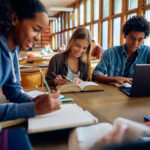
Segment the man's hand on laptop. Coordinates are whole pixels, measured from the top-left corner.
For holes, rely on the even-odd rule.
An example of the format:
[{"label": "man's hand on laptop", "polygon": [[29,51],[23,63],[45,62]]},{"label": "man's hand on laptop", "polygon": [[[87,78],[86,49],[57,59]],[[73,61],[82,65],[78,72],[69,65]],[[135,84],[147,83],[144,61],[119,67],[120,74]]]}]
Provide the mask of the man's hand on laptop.
[{"label": "man's hand on laptop", "polygon": [[123,85],[126,83],[132,84],[133,78],[121,77],[112,77],[114,78],[114,82],[118,84]]}]

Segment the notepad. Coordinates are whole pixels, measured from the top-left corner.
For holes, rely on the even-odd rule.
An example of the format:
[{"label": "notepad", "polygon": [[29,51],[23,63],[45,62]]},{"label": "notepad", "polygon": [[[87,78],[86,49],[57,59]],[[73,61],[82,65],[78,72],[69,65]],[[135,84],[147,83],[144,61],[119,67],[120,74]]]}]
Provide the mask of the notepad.
[{"label": "notepad", "polygon": [[148,136],[150,133],[150,128],[144,125],[127,119],[119,117],[120,118],[115,119],[115,120],[112,126],[110,123],[97,123],[99,124],[83,127],[79,127],[73,130],[70,135],[69,138],[69,150],[90,150],[91,148],[95,143],[95,142],[101,138],[106,135],[115,128],[121,123],[123,123],[127,125],[128,127],[128,131],[127,129],[126,135],[124,138],[124,140],[129,141],[134,141],[138,139],[143,136]]},{"label": "notepad", "polygon": [[75,104],[63,104],[62,106],[61,104],[61,109],[51,113],[44,115],[37,116],[33,118],[28,119],[28,133],[37,133],[50,131],[63,129],[72,128],[85,125],[93,124],[98,122],[97,118],[95,118],[92,114],[87,111],[84,111],[82,108]]},{"label": "notepad", "polygon": [[[31,91],[25,93],[27,93],[27,94],[34,98],[40,95],[47,94],[49,94],[49,92],[44,92],[36,90]],[[63,99],[64,97],[65,96],[61,94],[59,98],[59,99]]]},{"label": "notepad", "polygon": [[58,84],[57,89],[61,91],[61,93],[74,92],[78,92],[93,91],[103,91],[103,90],[100,85],[96,84],[97,83],[86,81],[84,81],[79,84],[74,84],[70,82],[64,85],[59,85]]}]

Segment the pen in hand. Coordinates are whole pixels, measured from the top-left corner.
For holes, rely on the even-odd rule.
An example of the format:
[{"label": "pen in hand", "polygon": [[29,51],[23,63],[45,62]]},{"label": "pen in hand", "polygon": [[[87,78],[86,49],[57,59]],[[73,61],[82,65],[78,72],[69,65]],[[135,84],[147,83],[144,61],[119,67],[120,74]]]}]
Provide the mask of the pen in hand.
[{"label": "pen in hand", "polygon": [[57,76],[54,72],[51,72],[56,78]]},{"label": "pen in hand", "polygon": [[63,75],[64,78],[73,83],[76,84],[73,80],[69,79],[68,77]]}]

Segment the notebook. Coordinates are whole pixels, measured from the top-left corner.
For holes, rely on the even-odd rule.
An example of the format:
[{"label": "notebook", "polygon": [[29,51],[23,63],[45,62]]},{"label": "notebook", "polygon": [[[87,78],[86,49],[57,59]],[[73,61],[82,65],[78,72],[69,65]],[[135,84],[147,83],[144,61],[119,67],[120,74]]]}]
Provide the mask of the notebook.
[{"label": "notebook", "polygon": [[[36,90],[31,91],[25,93],[27,93],[27,94],[34,98],[38,96],[38,95],[49,94],[49,92],[44,92]],[[59,99],[63,99],[65,96],[61,94],[60,95]]]},{"label": "notebook", "polygon": [[21,129],[5,130],[1,131],[0,134],[0,150],[32,150],[32,148],[29,140],[25,130],[24,128],[19,128]]},{"label": "notebook", "polygon": [[120,87],[119,89],[124,93],[129,96],[133,97],[140,96],[150,96],[150,64],[137,64],[135,67],[133,78],[132,86],[130,87]]},{"label": "notebook", "polygon": [[61,104],[61,109],[51,113],[44,115],[40,115],[33,118],[29,118],[28,121],[28,133],[37,133],[50,131],[63,129],[72,128],[79,126],[87,125],[96,123],[98,122],[97,118],[95,118],[92,114],[87,111],[84,111],[82,108],[75,104],[63,104],[62,106]]},{"label": "notebook", "polygon": [[23,118],[24,119],[19,119],[7,121],[0,122],[0,124],[1,128],[5,128],[19,124],[23,123],[27,121],[27,119]]},{"label": "notebook", "polygon": [[150,128],[144,125],[137,122],[136,122],[123,118],[120,117],[116,119],[115,120],[113,124],[113,125],[109,123],[99,123],[97,124],[84,127],[79,127],[75,129],[70,133],[69,138],[69,150],[89,150],[94,146],[95,142],[104,136],[109,134],[109,132],[110,132],[120,124],[120,123],[125,124],[126,124],[128,128],[125,136],[124,137],[124,141],[135,141],[144,136],[149,136],[150,132]]}]

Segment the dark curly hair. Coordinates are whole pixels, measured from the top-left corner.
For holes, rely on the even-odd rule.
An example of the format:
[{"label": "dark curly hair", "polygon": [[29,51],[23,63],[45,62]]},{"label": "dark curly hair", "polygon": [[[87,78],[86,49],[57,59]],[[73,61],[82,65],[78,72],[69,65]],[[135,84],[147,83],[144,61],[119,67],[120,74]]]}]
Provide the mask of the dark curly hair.
[{"label": "dark curly hair", "polygon": [[145,38],[149,36],[150,32],[150,22],[149,22],[142,16],[137,15],[132,17],[123,25],[123,30],[121,31],[125,34],[123,35],[128,35],[131,31],[135,31],[144,32],[145,34]]},{"label": "dark curly hair", "polygon": [[35,13],[38,12],[47,12],[45,8],[42,3],[38,0],[0,0],[0,34],[4,34],[6,37],[12,29],[13,28],[12,23],[12,13],[15,12],[19,20],[27,19],[31,19],[35,17]]}]

